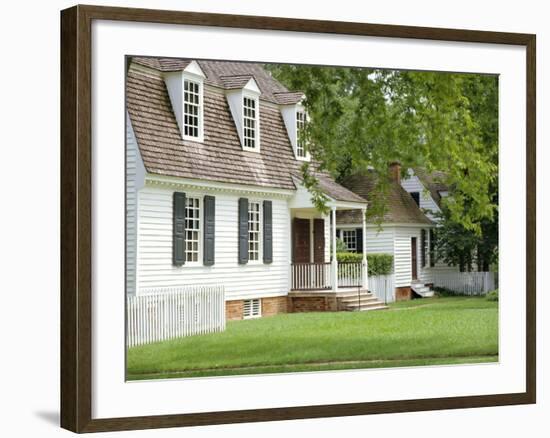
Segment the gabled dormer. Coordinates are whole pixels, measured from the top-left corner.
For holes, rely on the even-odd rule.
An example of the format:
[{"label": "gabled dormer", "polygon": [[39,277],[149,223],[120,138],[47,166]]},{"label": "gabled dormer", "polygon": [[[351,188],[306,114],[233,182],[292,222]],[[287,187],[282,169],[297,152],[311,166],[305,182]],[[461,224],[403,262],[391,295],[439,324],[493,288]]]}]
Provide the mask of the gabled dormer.
[{"label": "gabled dormer", "polygon": [[223,76],[220,78],[226,90],[226,95],[229,107],[235,124],[243,150],[256,152],[260,152],[260,111],[259,98],[261,91],[252,75],[236,75],[232,76]]},{"label": "gabled dormer", "polygon": [[163,73],[169,96],[181,135],[183,140],[203,142],[204,138],[204,85],[205,75],[199,65],[196,61],[190,61],[186,67],[181,70]]},{"label": "gabled dormer", "polygon": [[306,142],[303,135],[308,118],[303,104],[304,96],[302,92],[283,92],[281,93],[275,93],[274,96],[280,108],[282,117],[285,124],[286,128],[294,153],[296,159],[302,161],[310,161],[310,155],[306,147]]}]

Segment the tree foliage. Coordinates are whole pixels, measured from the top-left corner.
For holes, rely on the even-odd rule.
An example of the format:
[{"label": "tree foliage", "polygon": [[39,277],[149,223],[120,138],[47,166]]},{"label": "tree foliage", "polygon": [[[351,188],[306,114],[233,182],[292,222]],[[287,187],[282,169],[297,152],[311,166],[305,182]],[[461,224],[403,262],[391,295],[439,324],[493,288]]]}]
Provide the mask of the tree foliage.
[{"label": "tree foliage", "polygon": [[[400,161],[403,171],[412,167],[422,167],[428,170],[444,170],[448,176],[447,183],[454,189],[446,204],[445,219],[478,236],[482,233],[483,221],[494,222],[498,198],[495,194],[498,170],[498,118],[495,109],[498,103],[498,78],[494,76],[354,68],[284,65],[267,65],[273,75],[290,89],[303,91],[307,97],[304,103],[310,119],[305,134],[309,150],[317,167],[331,173],[337,180],[341,180],[351,173],[370,169],[378,175],[375,192],[381,194],[369,200],[369,212],[381,218],[387,208],[384,194],[389,181],[387,166],[391,161]],[[305,165],[303,169],[306,187],[310,188],[318,205],[323,206],[324,200],[309,166]]]},{"label": "tree foliage", "polygon": [[[460,266],[462,270],[471,270],[474,262],[479,270],[488,271],[491,265],[495,263],[498,257],[498,181],[496,175],[485,189],[494,207],[492,215],[479,218],[476,223],[477,227],[474,234],[461,222],[456,220],[447,205],[443,206],[438,234],[442,238],[438,239],[438,252],[440,256],[446,263]],[[476,122],[485,161],[492,163],[496,167],[498,163],[498,84],[495,78],[488,76],[470,75],[464,83],[463,92],[469,103],[469,108],[473,118]],[[468,193],[461,193],[458,188],[454,190],[453,197],[459,194],[468,202]],[[465,201],[465,208],[469,209],[469,204]]]}]

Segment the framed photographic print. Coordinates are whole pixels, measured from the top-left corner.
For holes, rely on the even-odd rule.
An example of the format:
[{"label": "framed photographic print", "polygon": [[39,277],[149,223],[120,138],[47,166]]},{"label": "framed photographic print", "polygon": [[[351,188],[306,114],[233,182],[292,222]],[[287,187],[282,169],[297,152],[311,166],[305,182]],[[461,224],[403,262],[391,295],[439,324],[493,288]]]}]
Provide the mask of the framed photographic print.
[{"label": "framed photographic print", "polygon": [[62,123],[61,426],[76,432],[153,428],[535,403],[535,35],[90,6],[76,6],[61,12],[61,112]]}]

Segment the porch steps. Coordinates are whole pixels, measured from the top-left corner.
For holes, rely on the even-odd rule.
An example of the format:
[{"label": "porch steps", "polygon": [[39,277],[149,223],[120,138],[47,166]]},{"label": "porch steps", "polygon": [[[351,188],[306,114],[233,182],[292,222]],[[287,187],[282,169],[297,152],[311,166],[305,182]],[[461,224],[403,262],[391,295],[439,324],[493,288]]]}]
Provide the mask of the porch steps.
[{"label": "porch steps", "polygon": [[429,287],[422,283],[421,283],[416,282],[411,284],[411,288],[413,292],[421,297],[426,298],[433,297],[434,295],[434,291]]},{"label": "porch steps", "polygon": [[379,310],[388,309],[388,307],[375,296],[371,293],[362,289],[361,291],[339,293],[339,297],[344,310],[351,311],[362,311]]}]

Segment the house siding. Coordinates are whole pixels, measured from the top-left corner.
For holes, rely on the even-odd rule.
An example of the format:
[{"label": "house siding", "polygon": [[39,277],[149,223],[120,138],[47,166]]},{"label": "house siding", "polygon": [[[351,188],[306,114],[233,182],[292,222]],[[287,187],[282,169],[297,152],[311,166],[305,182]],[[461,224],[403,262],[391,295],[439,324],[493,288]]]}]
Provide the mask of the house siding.
[{"label": "house siding", "polygon": [[[418,280],[423,283],[432,283],[433,279],[429,265],[429,257],[426,258],[426,266],[423,268],[421,264],[421,227],[395,227],[395,253],[394,257],[395,279],[395,283],[396,287],[401,287],[410,286],[412,281],[412,267],[411,238],[417,237],[417,264]],[[425,253],[428,257],[428,248]]]},{"label": "house siding", "polygon": [[136,262],[136,253],[137,211],[138,206],[137,195],[138,191],[144,184],[145,169],[140,154],[130,119],[127,114],[126,123],[126,292],[130,295],[135,294],[135,290],[136,276],[135,272]]},{"label": "house siding", "polygon": [[377,227],[373,228],[369,227],[367,229],[367,254],[377,253],[388,254],[393,254],[394,250],[394,232],[393,227],[388,227],[380,229]]},{"label": "house siding", "polygon": [[414,192],[420,192],[420,209],[427,210],[427,216],[432,220],[436,221],[439,219],[429,212],[437,213],[441,211],[438,205],[433,199],[431,195],[427,189],[422,183],[418,177],[412,173],[410,176],[401,180],[401,184],[404,189],[409,193]]},{"label": "house siding", "polygon": [[[216,213],[215,228],[215,262],[213,266],[203,266],[202,261],[202,252],[199,256],[200,263],[187,263],[180,267],[172,266],[172,189],[148,185],[139,191],[138,247],[137,266],[137,292],[153,287],[188,285],[210,285],[221,284],[225,286],[226,300],[280,296],[288,294],[289,260],[288,246],[290,239],[290,230],[288,226],[290,221],[288,204],[286,199],[264,197],[260,198],[233,193],[216,192],[207,194],[215,196]],[[241,196],[253,201],[261,201],[269,199],[273,201],[273,263],[265,264],[261,261],[238,265],[238,200]],[[202,199],[206,193],[200,190],[183,190],[188,196]],[[202,241],[203,213],[201,203],[201,239]]]},{"label": "house siding", "polygon": [[[409,170],[409,177],[402,179],[401,182],[402,187],[408,192],[420,192],[420,208],[426,211],[426,216],[427,216],[436,223],[441,219],[432,213],[438,213],[441,211],[439,207],[432,197],[430,193],[412,170]],[[428,266],[426,270],[427,271],[426,278],[430,278],[424,282],[431,283],[433,280],[433,275],[430,273],[436,270],[439,272],[458,272],[458,267],[448,265],[440,261],[436,262],[434,267],[429,267],[429,256],[428,254],[427,262]]]},{"label": "house siding", "polygon": [[[380,229],[376,226],[371,225],[367,225],[366,241],[367,247],[367,254],[382,253],[393,255],[394,249],[394,226],[389,227],[385,226]],[[362,224],[354,224],[350,225],[346,224],[341,226],[336,225],[338,230],[355,229],[362,228]]]},{"label": "house siding", "polygon": [[[438,261],[434,267],[430,267],[429,250],[429,227],[424,228],[427,230],[427,237],[426,264],[424,268],[421,265],[421,231],[423,227],[415,226],[383,225],[382,230],[372,226],[367,226],[367,254],[381,253],[392,254],[394,258],[395,288],[411,286],[412,279],[411,237],[417,237],[417,245],[418,281],[425,283],[432,283],[434,270],[440,271],[456,272],[459,268],[450,266]],[[359,224],[355,225],[347,225],[336,227],[339,229],[349,229],[362,228]]]}]

